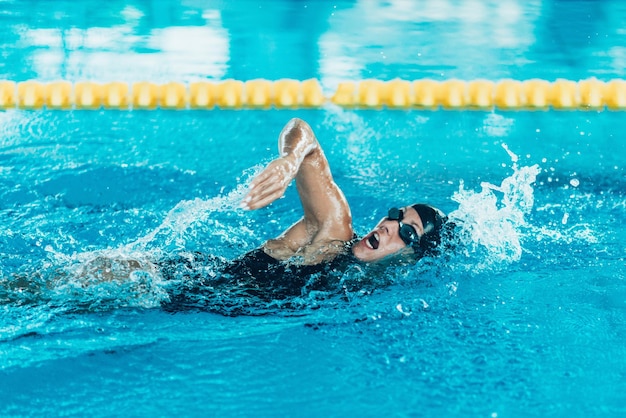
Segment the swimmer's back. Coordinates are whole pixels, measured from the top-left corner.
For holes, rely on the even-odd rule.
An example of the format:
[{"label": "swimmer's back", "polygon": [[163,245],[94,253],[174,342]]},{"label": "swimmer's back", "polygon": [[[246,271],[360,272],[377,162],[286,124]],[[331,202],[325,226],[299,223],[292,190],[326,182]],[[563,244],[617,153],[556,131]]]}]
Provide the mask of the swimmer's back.
[{"label": "swimmer's back", "polygon": [[192,301],[195,307],[199,300],[205,298],[209,300],[216,296],[222,298],[230,296],[245,297],[253,297],[265,302],[302,296],[311,291],[327,291],[331,292],[337,288],[338,277],[351,257],[340,255],[330,262],[326,262],[315,265],[301,265],[277,260],[265,253],[260,247],[230,262],[214,256],[197,252],[184,254],[158,263],[164,279],[180,281],[178,286],[171,287],[169,293],[170,301],[163,306],[168,310],[181,310]]}]

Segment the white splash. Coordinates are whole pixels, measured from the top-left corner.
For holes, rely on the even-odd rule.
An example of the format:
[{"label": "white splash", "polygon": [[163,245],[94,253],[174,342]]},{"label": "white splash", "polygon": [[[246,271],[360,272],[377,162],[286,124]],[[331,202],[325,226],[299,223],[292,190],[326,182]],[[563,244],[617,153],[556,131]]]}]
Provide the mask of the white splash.
[{"label": "white splash", "polygon": [[[51,246],[45,247],[50,259],[41,267],[48,272],[47,296],[60,305],[67,305],[72,308],[78,306],[94,311],[119,307],[155,307],[168,297],[163,286],[165,282],[155,264],[155,260],[161,259],[162,254],[185,249],[188,243],[197,239],[196,234],[208,227],[217,240],[222,232],[233,245],[239,245],[238,236],[228,236],[229,228],[221,225],[214,215],[218,212],[240,210],[239,205],[248,188],[248,181],[263,167],[257,166],[244,173],[245,179],[233,191],[205,200],[201,199],[185,200],[180,202],[169,211],[159,226],[145,235],[123,246],[76,253],[69,255],[57,251]],[[239,225],[237,230],[240,235],[252,234],[245,225]]]},{"label": "white splash", "polygon": [[[194,238],[195,225],[206,223],[210,221],[211,215],[217,212],[240,210],[240,203],[248,189],[248,181],[244,181],[225,195],[221,195],[205,200],[199,198],[181,201],[169,211],[165,218],[159,226],[144,236],[126,245],[128,250],[147,250],[154,243],[162,249],[179,250],[184,249],[188,241]],[[260,165],[249,170],[245,175],[250,179],[263,168]]]},{"label": "white splash", "polygon": [[449,214],[450,219],[461,227],[461,246],[466,255],[481,253],[481,262],[471,267],[481,270],[487,268],[492,268],[504,262],[508,263],[518,261],[522,254],[522,247],[520,241],[522,230],[526,225],[525,217],[530,213],[534,203],[534,191],[532,186],[540,172],[538,165],[522,167],[517,166],[518,157],[504,145],[503,146],[512,159],[512,175],[504,179],[499,186],[486,182],[481,183],[481,191],[466,190],[462,181],[458,190],[451,199],[459,204],[459,208]]}]

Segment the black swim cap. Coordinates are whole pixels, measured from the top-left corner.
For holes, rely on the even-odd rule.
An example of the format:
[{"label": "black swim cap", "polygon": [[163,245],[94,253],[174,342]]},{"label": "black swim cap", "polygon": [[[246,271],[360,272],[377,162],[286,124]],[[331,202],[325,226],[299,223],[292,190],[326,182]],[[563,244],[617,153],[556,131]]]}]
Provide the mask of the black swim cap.
[{"label": "black swim cap", "polygon": [[441,242],[441,235],[443,226],[448,220],[447,216],[440,210],[430,205],[421,203],[412,205],[420,217],[422,222],[424,233],[420,238],[419,247],[422,252],[421,256],[432,252]]}]

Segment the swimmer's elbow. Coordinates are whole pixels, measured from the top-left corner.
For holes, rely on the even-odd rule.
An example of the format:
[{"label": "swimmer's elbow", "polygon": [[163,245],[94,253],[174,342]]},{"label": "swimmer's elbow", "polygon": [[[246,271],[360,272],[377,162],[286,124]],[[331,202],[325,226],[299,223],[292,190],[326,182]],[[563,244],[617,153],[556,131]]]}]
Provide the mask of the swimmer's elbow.
[{"label": "swimmer's elbow", "polygon": [[283,156],[284,155],[294,153],[302,159],[319,149],[319,144],[309,124],[304,120],[297,118],[292,118],[285,126],[279,138],[279,150]]},{"label": "swimmer's elbow", "polygon": [[303,138],[315,141],[315,137],[312,130],[312,129],[308,123],[302,119],[295,117],[288,122],[287,126],[293,131],[299,131]]},{"label": "swimmer's elbow", "polygon": [[307,127],[309,126],[307,122],[297,117],[292,117],[294,118],[290,119],[287,125],[293,127],[291,128],[296,128],[300,129],[303,127]]}]

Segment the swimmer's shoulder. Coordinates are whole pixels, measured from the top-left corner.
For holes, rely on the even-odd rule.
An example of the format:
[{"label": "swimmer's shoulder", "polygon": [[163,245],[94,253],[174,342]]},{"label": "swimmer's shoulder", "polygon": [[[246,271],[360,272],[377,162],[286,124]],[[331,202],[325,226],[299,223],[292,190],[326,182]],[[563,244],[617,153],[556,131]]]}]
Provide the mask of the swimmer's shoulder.
[{"label": "swimmer's shoulder", "polygon": [[354,234],[351,240],[347,241],[336,239],[332,239],[318,240],[294,250],[294,249],[284,245],[280,240],[268,240],[261,248],[264,253],[273,258],[280,261],[289,261],[295,264],[310,265],[315,265],[332,262],[339,257],[351,253],[351,246],[354,239]]}]

